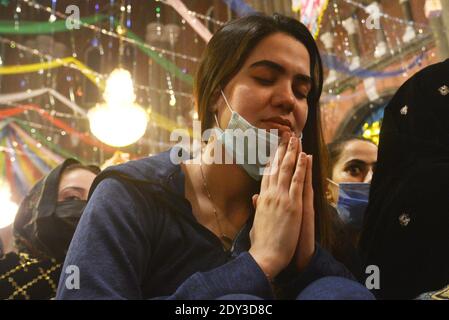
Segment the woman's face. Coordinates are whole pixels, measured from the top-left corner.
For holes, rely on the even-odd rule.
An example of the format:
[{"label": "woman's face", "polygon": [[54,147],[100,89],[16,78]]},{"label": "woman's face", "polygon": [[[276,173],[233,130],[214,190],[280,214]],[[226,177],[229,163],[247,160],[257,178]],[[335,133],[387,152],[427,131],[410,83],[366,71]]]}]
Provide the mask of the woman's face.
[{"label": "woman's face", "polygon": [[58,192],[58,202],[70,200],[87,200],[88,196],[89,190],[96,176],[95,174],[85,169],[77,168],[63,173],[60,182]]},{"label": "woman's face", "polygon": [[[376,164],[378,148],[375,144],[366,141],[356,140],[351,140],[345,144],[339,158],[332,169],[331,179],[336,183],[353,182],[363,182],[370,183],[371,181],[373,172]],[[338,187],[330,183],[329,184],[329,190],[332,197],[331,202],[336,203],[338,196]]]},{"label": "woman's face", "polygon": [[[307,119],[308,111],[307,96],[311,88],[310,67],[309,55],[305,46],[293,37],[284,33],[276,33],[266,37],[254,48],[242,67],[226,86],[223,90],[231,107],[254,126],[264,129],[278,129],[279,134],[286,132],[298,135],[302,132]],[[221,128],[226,128],[230,118],[231,114],[221,96],[217,103],[219,123]]]}]

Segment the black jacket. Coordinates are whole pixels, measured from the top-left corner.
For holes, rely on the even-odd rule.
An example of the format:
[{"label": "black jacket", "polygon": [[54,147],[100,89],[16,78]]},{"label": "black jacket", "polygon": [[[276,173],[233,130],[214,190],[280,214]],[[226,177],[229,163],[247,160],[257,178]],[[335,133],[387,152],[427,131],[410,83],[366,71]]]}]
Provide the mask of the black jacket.
[{"label": "black jacket", "polygon": [[[91,197],[70,246],[63,269],[70,265],[77,265],[82,272],[79,290],[70,290],[64,285],[69,274],[61,273],[57,299],[145,299],[154,298],[177,299],[214,299],[228,294],[241,293],[272,299],[274,293],[265,275],[247,251],[250,245],[249,235],[251,220],[244,226],[234,241],[231,251],[225,252],[219,239],[210,231],[196,221],[189,202],[184,195],[184,175],[180,165],[173,164],[170,159],[170,150],[155,156],[109,168],[97,177],[91,189]],[[276,279],[276,283],[288,297],[294,298],[310,283],[324,276],[337,276],[353,278],[344,266],[336,261],[324,250],[318,246],[308,267],[301,274],[287,267]]]},{"label": "black jacket", "polygon": [[372,182],[369,201],[360,244],[360,251],[365,266],[376,265],[380,268],[380,289],[374,292],[379,298],[392,299],[408,299],[415,298],[421,293],[440,289],[449,283],[449,92],[449,60],[423,69],[412,77],[399,89],[386,108],[381,131],[377,166]]}]

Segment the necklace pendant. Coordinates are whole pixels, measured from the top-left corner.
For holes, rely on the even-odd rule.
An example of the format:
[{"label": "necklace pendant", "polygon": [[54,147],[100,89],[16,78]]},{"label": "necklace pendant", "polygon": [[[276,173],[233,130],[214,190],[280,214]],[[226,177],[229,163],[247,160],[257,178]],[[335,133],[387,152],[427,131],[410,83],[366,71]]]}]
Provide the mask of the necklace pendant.
[{"label": "necklace pendant", "polygon": [[228,237],[223,235],[223,236],[220,237],[220,239],[222,243],[223,249],[226,251],[230,251],[231,247],[232,249],[233,240]]}]

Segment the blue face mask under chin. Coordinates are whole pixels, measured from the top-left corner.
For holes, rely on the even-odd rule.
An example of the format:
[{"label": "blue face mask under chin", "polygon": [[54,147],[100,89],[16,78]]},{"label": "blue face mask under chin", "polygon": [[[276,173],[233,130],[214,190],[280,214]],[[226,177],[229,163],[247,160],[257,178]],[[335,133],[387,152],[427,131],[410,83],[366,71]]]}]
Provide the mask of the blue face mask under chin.
[{"label": "blue face mask under chin", "polygon": [[[256,181],[261,181],[265,167],[270,157],[274,156],[279,144],[279,139],[278,135],[256,127],[251,124],[237,112],[232,109],[222,89],[221,93],[228,108],[231,112],[231,118],[225,130],[221,130],[216,114],[215,118],[218,128],[216,128],[217,132],[217,140],[223,142],[226,152],[233,156],[235,163],[241,165],[246,172]],[[250,139],[241,137],[243,135],[252,135],[256,143],[250,143]],[[243,142],[240,145],[235,142],[239,140]]]},{"label": "blue face mask under chin", "polygon": [[340,183],[338,184],[328,178],[328,181],[338,186],[339,190],[339,194],[337,203],[336,208],[339,215],[343,222],[352,226],[358,229],[361,229],[363,225],[363,221],[365,212],[368,205],[370,187],[370,183]]}]

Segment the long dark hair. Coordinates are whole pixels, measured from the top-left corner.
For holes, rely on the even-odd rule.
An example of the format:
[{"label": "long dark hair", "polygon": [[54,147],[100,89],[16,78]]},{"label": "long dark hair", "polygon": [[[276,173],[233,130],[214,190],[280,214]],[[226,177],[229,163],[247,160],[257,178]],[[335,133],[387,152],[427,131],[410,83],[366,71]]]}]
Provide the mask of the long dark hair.
[{"label": "long dark hair", "polygon": [[323,84],[323,73],[321,60],[315,40],[307,28],[300,21],[278,14],[268,16],[261,14],[253,14],[230,22],[217,31],[209,42],[204,53],[195,78],[194,93],[195,103],[201,123],[201,127],[203,132],[213,126],[213,113],[211,108],[214,104],[220,88],[224,88],[227,84],[237,73],[256,45],[269,35],[280,32],[292,36],[305,46],[310,56],[310,67],[312,82],[312,88],[307,98],[308,106],[308,119],[303,131],[303,150],[309,154],[313,154],[313,184],[317,231],[321,245],[332,251],[333,235],[329,222],[326,203],[324,195],[324,170],[325,156],[324,141],[322,133],[319,101]]}]

